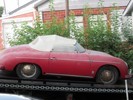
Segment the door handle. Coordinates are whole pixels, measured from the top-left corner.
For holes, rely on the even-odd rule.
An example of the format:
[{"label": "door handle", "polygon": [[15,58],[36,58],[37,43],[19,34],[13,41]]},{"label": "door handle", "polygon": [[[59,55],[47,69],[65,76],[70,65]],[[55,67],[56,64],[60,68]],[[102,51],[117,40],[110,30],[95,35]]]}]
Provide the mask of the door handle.
[{"label": "door handle", "polygon": [[57,60],[55,59],[57,58],[54,57],[50,58],[50,60]]}]

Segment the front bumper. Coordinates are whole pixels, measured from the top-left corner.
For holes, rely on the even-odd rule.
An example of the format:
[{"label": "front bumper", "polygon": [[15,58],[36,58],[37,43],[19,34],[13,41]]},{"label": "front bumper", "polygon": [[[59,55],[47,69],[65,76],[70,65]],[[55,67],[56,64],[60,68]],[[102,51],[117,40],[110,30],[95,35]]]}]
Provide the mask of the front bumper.
[{"label": "front bumper", "polygon": [[129,69],[128,74],[128,75],[124,76],[128,79],[133,77],[133,70],[131,69]]},{"label": "front bumper", "polygon": [[129,74],[124,77],[127,79],[132,78],[133,76],[133,74]]}]

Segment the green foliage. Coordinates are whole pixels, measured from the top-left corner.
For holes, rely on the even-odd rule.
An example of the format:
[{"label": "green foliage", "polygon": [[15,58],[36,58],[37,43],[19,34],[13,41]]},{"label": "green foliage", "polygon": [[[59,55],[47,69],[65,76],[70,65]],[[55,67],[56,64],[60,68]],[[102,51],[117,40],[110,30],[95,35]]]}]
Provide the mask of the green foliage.
[{"label": "green foliage", "polygon": [[126,18],[123,20],[127,20],[122,23],[123,24],[122,27],[122,31],[123,35],[122,33],[124,41],[123,43],[122,41],[121,50],[122,54],[121,58],[125,60],[128,64],[129,66],[133,67],[133,30],[131,18]]},{"label": "green foliage", "polygon": [[0,7],[0,18],[2,16],[3,12],[4,8],[3,10],[3,7]]},{"label": "green foliage", "polygon": [[121,58],[127,62],[129,66],[133,69],[133,65],[132,67],[133,63],[133,45],[132,45],[127,42],[122,42],[121,46],[120,44],[120,49],[119,53],[121,53],[120,58]]},{"label": "green foliage", "polygon": [[[100,8],[101,16],[96,16],[96,18],[91,14],[92,10],[93,9],[85,8],[84,11],[84,18],[87,24],[84,30],[83,27],[79,27],[75,22],[75,17],[73,12],[71,12],[70,17],[65,20],[61,20],[57,18],[54,14],[54,12],[53,1],[51,0],[50,8],[51,10],[51,20],[44,23],[39,20],[39,18],[34,22],[33,26],[29,26],[27,23],[23,23],[19,28],[14,22],[13,24],[14,34],[11,38],[9,35],[8,40],[11,46],[29,43],[38,36],[45,35],[56,34],[61,36],[75,38],[81,44],[86,48],[95,50],[102,51],[121,58],[127,62],[129,66],[132,66],[133,64],[133,37],[131,23],[129,23],[131,21],[127,21],[128,23],[125,23],[125,21],[122,25],[122,31],[120,31],[120,27],[121,25],[119,15],[120,14],[116,11],[111,12],[113,16],[112,16],[110,20],[106,21],[102,20],[103,18],[102,14],[103,15],[105,15],[102,10],[102,0],[99,4]],[[69,23],[69,29],[67,26],[66,28],[68,21]],[[96,19],[97,19],[97,21],[93,21]]]},{"label": "green foliage", "polygon": [[104,20],[102,20],[104,15],[105,14],[101,14],[101,16],[95,16],[97,20],[95,23],[93,20],[93,16],[91,15],[88,16],[88,21],[87,32],[86,30],[88,38],[87,37],[88,42],[87,40],[88,44],[88,48],[96,50],[103,51],[116,56],[119,54],[115,53],[119,51],[119,47],[118,47],[121,43],[120,35],[118,34],[118,30],[119,24],[118,26],[117,16],[113,16],[112,21],[112,29],[110,29],[110,28]]},{"label": "green foliage", "polygon": [[44,32],[44,33],[48,35],[49,34],[54,34],[62,36],[69,37],[70,34],[69,34],[68,30],[65,25],[65,21],[62,21],[58,20],[55,16],[54,18],[53,16],[52,21],[49,21],[44,24],[45,27]]},{"label": "green foliage", "polygon": [[30,43],[30,42],[38,36],[45,35],[57,34],[57,35],[69,37],[69,35],[68,31],[65,27],[64,25],[65,25],[63,21],[59,21],[55,18],[53,18],[52,21],[47,21],[45,24],[40,21],[35,21],[35,24],[34,22],[33,26],[28,25],[28,23],[24,22],[26,23],[23,23],[19,28],[14,22],[13,25],[14,33],[12,37],[11,38],[8,34],[8,40],[11,46],[17,45]]},{"label": "green foliage", "polygon": [[132,23],[131,18],[127,18],[129,17],[123,19],[125,20],[127,20],[122,23],[123,25],[122,24],[123,28],[122,26],[122,32],[124,36],[123,35],[125,42],[126,40],[129,44],[133,45],[133,34]]},{"label": "green foliage", "polygon": [[76,22],[75,16],[73,12],[71,10],[71,13],[69,17],[69,22],[70,36],[71,38],[75,38],[79,43],[83,44],[84,38],[84,34],[83,27],[77,25]]},{"label": "green foliage", "polygon": [[69,33],[69,32],[65,25],[66,25],[65,22],[65,21],[60,20],[55,17],[57,16],[54,16],[54,13],[53,0],[50,0],[50,4],[49,7],[51,11],[51,18],[52,18],[51,20],[44,23],[41,21],[40,20],[39,16],[35,21],[33,25],[34,26],[27,25],[29,24],[25,22],[23,23],[19,26],[17,26],[14,22],[13,24],[13,28],[14,32],[13,36],[8,35],[8,41],[11,46],[23,44],[27,44],[29,43],[38,36],[45,35],[55,34],[68,37],[70,36]]},{"label": "green foliage", "polygon": [[[87,48],[100,51],[104,51],[104,52],[108,53],[117,57],[119,57],[126,61],[131,68],[133,64],[133,37],[131,24],[128,20],[128,22],[123,24],[122,27],[121,27],[120,18],[119,18],[120,16],[117,10],[112,12],[111,21],[111,26],[108,26],[107,20],[106,24],[102,17],[104,16],[96,16],[97,21],[95,23],[93,20],[93,15],[89,15],[89,13],[86,17],[88,18],[87,29],[86,34],[87,38],[85,44],[87,41]],[[120,26],[122,29],[122,33],[120,30]],[[100,14],[103,15],[105,14]]]}]

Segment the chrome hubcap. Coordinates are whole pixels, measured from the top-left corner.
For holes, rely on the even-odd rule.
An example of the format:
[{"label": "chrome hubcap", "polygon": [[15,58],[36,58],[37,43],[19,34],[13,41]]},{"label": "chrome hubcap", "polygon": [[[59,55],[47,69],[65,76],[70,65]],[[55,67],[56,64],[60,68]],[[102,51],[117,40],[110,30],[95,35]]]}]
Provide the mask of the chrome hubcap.
[{"label": "chrome hubcap", "polygon": [[27,64],[23,66],[21,72],[22,75],[27,78],[33,77],[36,73],[36,66],[31,64]]},{"label": "chrome hubcap", "polygon": [[114,75],[111,71],[107,70],[104,70],[101,74],[101,80],[104,82],[110,82],[114,79]]}]

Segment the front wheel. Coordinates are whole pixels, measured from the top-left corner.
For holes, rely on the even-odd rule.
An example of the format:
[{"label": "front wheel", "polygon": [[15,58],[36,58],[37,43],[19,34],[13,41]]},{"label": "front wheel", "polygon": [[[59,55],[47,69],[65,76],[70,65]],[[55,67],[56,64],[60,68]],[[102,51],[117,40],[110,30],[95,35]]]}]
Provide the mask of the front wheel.
[{"label": "front wheel", "polygon": [[96,79],[97,84],[98,83],[109,84],[114,84],[118,81],[119,75],[118,70],[114,67],[110,66],[106,66],[101,68],[100,69],[97,74]]},{"label": "front wheel", "polygon": [[41,73],[41,72],[38,66],[37,66],[33,64],[19,64],[16,69],[17,76],[22,79],[37,79]]}]

